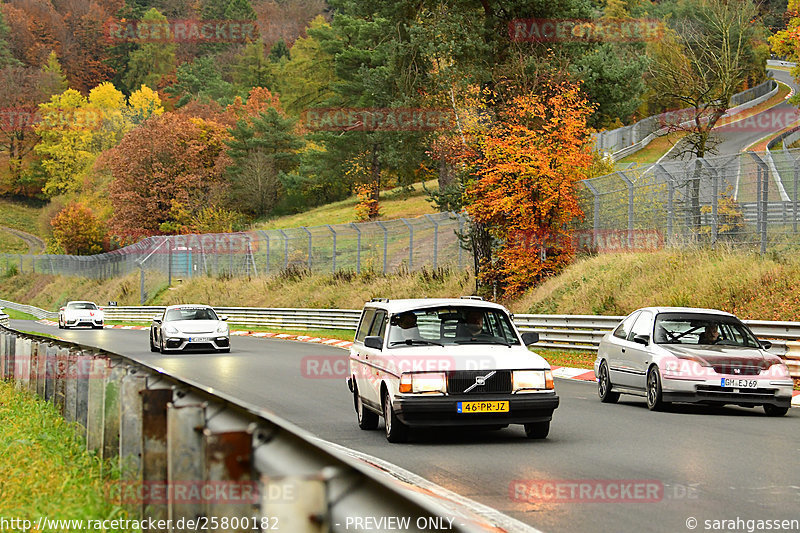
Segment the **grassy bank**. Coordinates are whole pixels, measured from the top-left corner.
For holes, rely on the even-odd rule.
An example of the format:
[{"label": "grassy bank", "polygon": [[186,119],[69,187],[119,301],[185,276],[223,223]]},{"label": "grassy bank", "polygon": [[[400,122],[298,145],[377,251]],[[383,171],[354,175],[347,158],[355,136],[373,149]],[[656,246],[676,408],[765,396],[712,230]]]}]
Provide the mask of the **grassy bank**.
[{"label": "grassy bank", "polygon": [[[651,305],[671,305],[716,308],[732,312],[745,319],[796,320],[800,317],[800,257],[790,253],[759,255],[751,252],[698,250],[684,251],[664,250],[650,253],[603,254],[578,260],[560,275],[547,281],[515,301],[504,302],[513,312],[524,313],[624,315],[639,307]],[[375,273],[305,274],[298,272],[248,279],[193,278],[171,288],[148,286],[149,306],[191,302],[222,306],[342,308],[360,309],[369,298],[449,297],[474,293],[474,279],[468,271],[458,272],[440,269],[383,276]],[[0,280],[0,298],[36,305],[53,311],[68,299],[88,299],[103,303],[113,299],[121,305],[139,305],[137,275],[103,282],[57,276],[23,274]]]},{"label": "grassy bank", "polygon": [[53,405],[14,389],[13,384],[0,381],[0,450],[0,470],[3,474],[0,484],[0,515],[6,519],[37,520],[41,515],[53,519],[75,520],[118,519],[128,518],[124,511],[105,500],[105,486],[111,479],[102,476],[100,460],[84,451],[85,445],[72,427],[59,416]]}]

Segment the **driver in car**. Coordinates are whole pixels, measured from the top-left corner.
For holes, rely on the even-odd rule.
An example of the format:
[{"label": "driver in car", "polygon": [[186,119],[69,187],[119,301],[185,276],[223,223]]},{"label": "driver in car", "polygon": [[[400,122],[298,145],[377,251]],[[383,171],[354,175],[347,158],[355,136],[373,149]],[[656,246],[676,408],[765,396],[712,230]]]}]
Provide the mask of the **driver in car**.
[{"label": "driver in car", "polygon": [[704,332],[700,334],[698,344],[703,344],[712,345],[718,342],[720,336],[717,324],[708,324],[705,328]]}]

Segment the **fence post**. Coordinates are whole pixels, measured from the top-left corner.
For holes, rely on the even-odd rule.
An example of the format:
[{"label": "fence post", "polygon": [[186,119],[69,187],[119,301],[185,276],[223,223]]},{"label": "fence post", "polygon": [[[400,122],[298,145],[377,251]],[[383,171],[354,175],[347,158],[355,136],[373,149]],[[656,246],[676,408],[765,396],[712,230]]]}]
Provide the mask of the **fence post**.
[{"label": "fence post", "polygon": [[674,203],[675,181],[671,173],[664,168],[660,163],[653,166],[655,172],[661,172],[665,177],[665,181],[667,184],[668,193],[667,202],[667,234],[665,240],[665,244],[669,245],[674,226]]},{"label": "fence post", "polygon": [[437,270],[438,264],[438,230],[439,226],[437,222],[432,218],[430,214],[426,214],[425,216],[434,226],[434,233],[433,256],[433,268]]},{"label": "fence post", "polygon": [[592,246],[597,247],[599,227],[599,217],[600,205],[599,192],[596,187],[592,184],[590,180],[584,180],[583,182],[593,195],[593,231]]},{"label": "fence post", "polygon": [[627,246],[629,250],[632,246],[633,227],[634,213],[634,193],[633,182],[621,172],[615,172],[619,175],[626,185],[628,189],[628,209]]},{"label": "fence post", "polygon": [[383,259],[383,268],[382,270],[383,274],[387,274],[387,262],[388,240],[388,230],[385,225],[381,221],[377,221],[377,223],[382,229],[384,233]]},{"label": "fence post", "polygon": [[172,252],[173,244],[170,237],[166,237],[167,241],[168,251],[168,286],[171,287],[172,283],[171,284],[172,277],[173,259]]},{"label": "fence post", "polygon": [[268,276],[269,273],[270,253],[270,235],[268,231],[264,231],[265,240],[266,244],[266,255],[265,272]]},{"label": "fence post", "polygon": [[350,226],[356,231],[357,235],[357,245],[356,266],[356,274],[360,274],[361,245],[361,231],[357,224],[351,222]]},{"label": "fence post", "polygon": [[312,269],[312,233],[304,226],[299,227],[306,232],[308,236],[308,240],[307,265],[310,272]]},{"label": "fence post", "polygon": [[145,275],[144,271],[143,264],[139,264],[140,272],[140,305],[144,306],[145,302]]},{"label": "fence post", "polygon": [[280,232],[284,239],[284,269],[288,269],[288,245],[289,239],[284,230],[280,229],[278,231]]},{"label": "fence post", "polygon": [[412,270],[413,266],[413,233],[414,235],[413,226],[404,218],[399,219],[408,227],[409,231],[409,270]]},{"label": "fence post", "polygon": [[336,270],[336,263],[337,233],[330,224],[325,225],[333,235],[332,252],[332,273],[335,274]]},{"label": "fence post", "polygon": [[760,253],[763,255],[766,251],[768,207],[768,187],[769,175],[767,166],[755,152],[748,152],[756,163],[757,167],[757,197],[756,201],[757,217],[757,231],[759,232],[760,246]]}]

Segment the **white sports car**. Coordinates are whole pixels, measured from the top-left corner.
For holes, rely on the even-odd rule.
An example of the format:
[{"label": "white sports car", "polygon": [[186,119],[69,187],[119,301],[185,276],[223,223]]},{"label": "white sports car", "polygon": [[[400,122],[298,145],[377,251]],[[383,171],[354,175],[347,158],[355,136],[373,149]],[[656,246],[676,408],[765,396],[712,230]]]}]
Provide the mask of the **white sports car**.
[{"label": "white sports car", "polygon": [[66,329],[70,327],[85,326],[90,326],[97,329],[102,329],[104,325],[104,311],[93,302],[87,301],[71,301],[59,309],[58,318],[58,327],[61,329]]},{"label": "white sports car", "polygon": [[169,351],[181,351],[186,349],[211,350],[226,352],[230,352],[230,335],[225,316],[218,316],[212,307],[205,305],[174,305],[166,308],[163,314],[154,317],[150,330],[150,351],[165,353]]}]

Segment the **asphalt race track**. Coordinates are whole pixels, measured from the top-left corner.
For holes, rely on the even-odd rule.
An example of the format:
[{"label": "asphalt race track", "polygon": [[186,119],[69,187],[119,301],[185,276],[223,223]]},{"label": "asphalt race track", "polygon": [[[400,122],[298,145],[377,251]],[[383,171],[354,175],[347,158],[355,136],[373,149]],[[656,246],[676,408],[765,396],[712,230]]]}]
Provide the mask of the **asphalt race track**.
[{"label": "asphalt race track", "polygon": [[[690,531],[691,517],[698,521],[695,531],[711,531],[714,525],[705,520],[753,520],[800,519],[800,409],[792,409],[786,417],[768,419],[761,408],[674,406],[667,412],[649,413],[643,398],[624,397],[617,405],[600,404],[593,383],[557,380],[556,387],[561,399],[547,441],[527,441],[520,426],[480,433],[456,432],[417,434],[412,444],[389,444],[381,431],[359,431],[350,393],[341,377],[311,378],[303,368],[304,358],[346,357],[347,352],[338,348],[288,341],[233,336],[231,354],[198,354],[162,355],[149,352],[147,332],[117,329],[64,331],[29,321],[11,321],[11,328],[49,333],[79,343],[96,346],[156,365],[180,377],[186,377],[264,407],[328,441],[383,459],[458,493],[492,507],[545,532]],[[603,488],[604,493],[571,493],[569,483],[582,481]],[[615,501],[613,487],[624,491],[626,503],[597,501],[602,495]],[[646,493],[636,493],[636,487],[648,487]],[[527,487],[519,494],[512,487]]]}]

